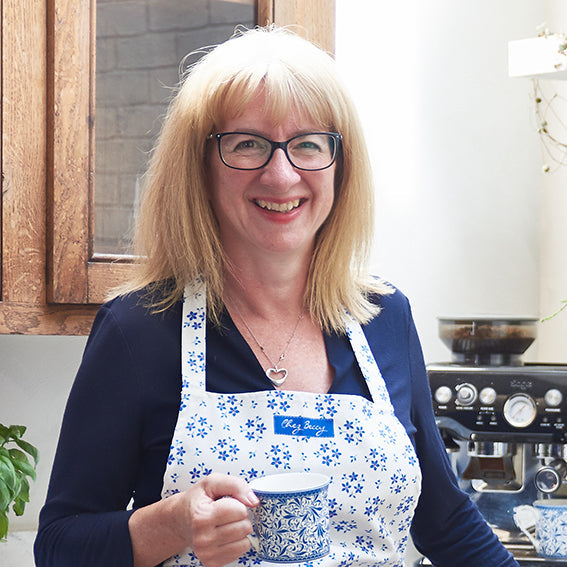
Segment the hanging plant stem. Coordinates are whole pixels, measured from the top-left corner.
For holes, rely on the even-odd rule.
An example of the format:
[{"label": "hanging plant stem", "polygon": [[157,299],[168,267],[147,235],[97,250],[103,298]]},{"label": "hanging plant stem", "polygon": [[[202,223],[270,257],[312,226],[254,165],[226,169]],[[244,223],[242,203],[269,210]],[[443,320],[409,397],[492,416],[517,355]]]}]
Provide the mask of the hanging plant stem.
[{"label": "hanging plant stem", "polygon": [[560,302],[564,305],[560,308],[554,313],[553,314],[542,319],[540,320],[543,322],[547,321],[554,318],[555,317],[567,308],[567,300],[564,300]]}]

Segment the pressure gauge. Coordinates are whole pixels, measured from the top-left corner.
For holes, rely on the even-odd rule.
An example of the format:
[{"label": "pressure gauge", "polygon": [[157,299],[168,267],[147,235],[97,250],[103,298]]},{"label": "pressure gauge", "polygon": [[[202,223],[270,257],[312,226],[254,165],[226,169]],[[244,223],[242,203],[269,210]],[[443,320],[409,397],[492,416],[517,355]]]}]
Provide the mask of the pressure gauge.
[{"label": "pressure gauge", "polygon": [[537,415],[537,408],[534,400],[529,395],[521,393],[512,395],[505,403],[503,409],[504,417],[508,423],[514,427],[523,428],[528,426],[533,423]]}]

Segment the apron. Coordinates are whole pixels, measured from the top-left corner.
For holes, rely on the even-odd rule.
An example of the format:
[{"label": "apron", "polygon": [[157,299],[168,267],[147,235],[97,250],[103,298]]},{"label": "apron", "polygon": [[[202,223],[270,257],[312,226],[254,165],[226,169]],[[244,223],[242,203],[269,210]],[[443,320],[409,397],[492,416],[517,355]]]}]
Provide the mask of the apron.
[{"label": "apron", "polygon": [[[162,498],[184,490],[213,471],[241,476],[247,481],[272,473],[307,471],[324,473],[332,478],[329,493],[331,550],[328,556],[303,564],[312,567],[346,567],[351,565],[403,567],[410,526],[421,488],[421,474],[416,454],[404,427],[395,416],[385,384],[360,325],[347,315],[347,333],[373,401],[356,395],[336,395],[277,390],[232,394],[206,392],[205,344],[206,314],[204,285],[196,283],[185,290],[182,320],[182,385],[180,409],[165,473]],[[178,565],[200,567],[201,563],[189,548],[165,562],[166,566]],[[275,565],[261,561],[253,549],[230,565],[245,567]]]}]

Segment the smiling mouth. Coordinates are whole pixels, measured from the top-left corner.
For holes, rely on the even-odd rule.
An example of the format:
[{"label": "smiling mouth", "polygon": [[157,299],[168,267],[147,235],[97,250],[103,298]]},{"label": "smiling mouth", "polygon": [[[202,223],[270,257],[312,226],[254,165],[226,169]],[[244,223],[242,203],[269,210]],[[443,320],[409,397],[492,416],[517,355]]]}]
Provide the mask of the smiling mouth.
[{"label": "smiling mouth", "polygon": [[277,203],[260,200],[256,199],[254,201],[256,205],[265,210],[277,212],[282,213],[287,213],[299,207],[301,203],[300,199],[293,200],[285,203]]}]

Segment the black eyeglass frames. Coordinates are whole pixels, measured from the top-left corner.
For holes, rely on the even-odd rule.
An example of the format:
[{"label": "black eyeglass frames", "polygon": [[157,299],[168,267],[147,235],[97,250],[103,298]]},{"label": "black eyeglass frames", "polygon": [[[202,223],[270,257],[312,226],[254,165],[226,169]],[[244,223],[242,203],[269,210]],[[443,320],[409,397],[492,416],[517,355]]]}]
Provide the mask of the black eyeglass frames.
[{"label": "black eyeglass frames", "polygon": [[253,170],[262,168],[268,164],[276,149],[282,149],[292,166],[300,170],[313,171],[322,170],[329,167],[335,162],[342,137],[340,134],[331,132],[310,132],[295,136],[284,142],[275,142],[263,136],[247,132],[226,132],[208,135],[208,139],[216,139],[221,160],[228,167],[241,170]]}]

